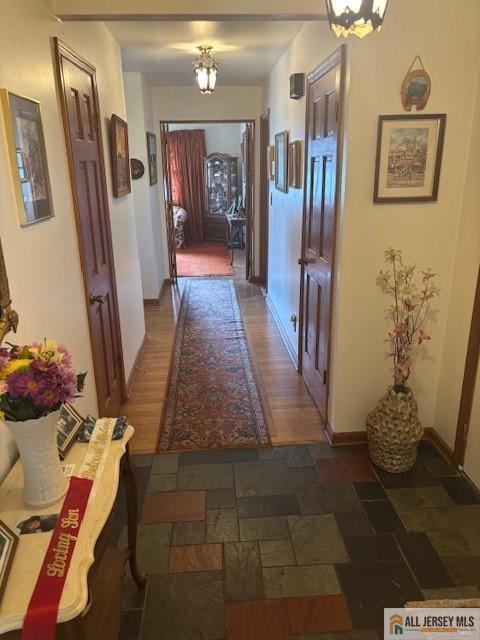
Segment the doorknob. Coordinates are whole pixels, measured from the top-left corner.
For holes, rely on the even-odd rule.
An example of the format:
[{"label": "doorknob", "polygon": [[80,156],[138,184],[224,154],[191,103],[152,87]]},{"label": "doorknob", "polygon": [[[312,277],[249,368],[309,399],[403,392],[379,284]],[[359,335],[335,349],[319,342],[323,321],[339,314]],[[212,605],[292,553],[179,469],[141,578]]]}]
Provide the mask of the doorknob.
[{"label": "doorknob", "polygon": [[303,265],[307,265],[310,263],[316,261],[312,258],[305,257],[303,258],[299,258],[297,261],[298,265],[302,266]]},{"label": "doorknob", "polygon": [[90,294],[89,299],[90,305],[94,305],[95,303],[102,304],[105,302],[105,296],[100,294]]}]

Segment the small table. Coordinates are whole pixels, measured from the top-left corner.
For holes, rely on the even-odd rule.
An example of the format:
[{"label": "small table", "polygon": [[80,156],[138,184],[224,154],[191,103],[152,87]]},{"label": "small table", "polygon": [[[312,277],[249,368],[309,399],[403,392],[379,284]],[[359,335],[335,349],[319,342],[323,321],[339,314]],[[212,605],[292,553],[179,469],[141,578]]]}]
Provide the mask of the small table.
[{"label": "small table", "polygon": [[[91,495],[71,562],[60,603],[57,618],[57,639],[74,639],[83,638],[108,640],[118,638],[121,607],[121,583],[125,562],[129,559],[132,576],[140,589],[146,585],[146,578],[138,570],[136,562],[136,530],[138,518],[137,493],[135,471],[129,453],[128,443],[135,431],[130,425],[121,440],[111,442],[102,472],[96,482],[96,490]],[[52,533],[46,533],[20,536],[3,598],[0,603],[0,638],[7,640],[20,638],[23,621]],[[33,515],[55,514],[60,512],[64,500],[43,509],[27,507],[23,502],[23,467],[19,459],[0,487],[0,517],[13,531],[20,519],[29,513]],[[115,501],[121,471],[125,475],[128,513],[128,550],[108,547],[108,530],[107,523]],[[75,465],[74,474],[79,469],[87,451],[88,445],[76,442],[68,453],[64,463]],[[103,626],[101,620],[109,620]],[[115,602],[118,597],[118,609]]]},{"label": "small table", "polygon": [[230,243],[231,253],[231,260],[230,264],[233,265],[234,259],[234,245],[236,240],[238,239],[241,249],[245,249],[244,230],[246,227],[246,217],[242,216],[235,216],[226,212],[225,211],[226,233],[226,243],[227,251]]}]

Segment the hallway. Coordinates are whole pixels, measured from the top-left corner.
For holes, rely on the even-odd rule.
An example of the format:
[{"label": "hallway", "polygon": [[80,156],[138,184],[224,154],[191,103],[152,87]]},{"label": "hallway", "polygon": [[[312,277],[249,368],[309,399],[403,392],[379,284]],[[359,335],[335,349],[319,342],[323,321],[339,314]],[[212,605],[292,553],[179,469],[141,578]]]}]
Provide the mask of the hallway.
[{"label": "hallway", "polygon": [[[258,386],[260,392],[273,445],[326,442],[319,413],[301,377],[297,373],[284,345],[260,287],[245,280],[242,274],[244,269],[244,252],[235,251],[235,282]],[[181,299],[182,279],[177,290],[165,287],[158,305],[150,305],[145,308],[147,332],[145,352],[140,362],[129,400],[123,405],[122,410],[136,429],[131,448],[132,452],[144,454],[155,452],[162,409],[166,391],[177,316]]]}]

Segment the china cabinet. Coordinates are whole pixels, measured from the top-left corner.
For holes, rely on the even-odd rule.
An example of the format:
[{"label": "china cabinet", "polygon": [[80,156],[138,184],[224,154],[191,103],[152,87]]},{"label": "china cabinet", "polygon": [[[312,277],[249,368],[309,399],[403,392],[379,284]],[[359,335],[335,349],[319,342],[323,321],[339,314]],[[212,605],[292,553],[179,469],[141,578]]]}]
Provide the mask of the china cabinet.
[{"label": "china cabinet", "polygon": [[212,153],[205,160],[206,202],[206,209],[204,217],[205,241],[225,241],[225,228],[224,215],[237,196],[238,184],[238,161],[236,157],[220,153]]}]

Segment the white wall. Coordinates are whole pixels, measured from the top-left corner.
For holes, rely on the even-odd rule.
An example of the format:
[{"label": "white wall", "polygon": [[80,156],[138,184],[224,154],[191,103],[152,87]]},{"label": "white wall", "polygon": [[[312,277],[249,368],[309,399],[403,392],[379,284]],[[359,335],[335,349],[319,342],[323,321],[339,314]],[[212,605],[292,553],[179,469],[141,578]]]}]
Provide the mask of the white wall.
[{"label": "white wall", "polygon": [[[0,126],[0,190],[2,205],[0,231],[14,306],[20,316],[19,335],[10,338],[21,343],[38,340],[47,335],[67,345],[73,353],[75,365],[80,370],[89,370],[84,396],[77,402],[80,412],[97,414],[95,384],[68,168],[65,139],[56,90],[50,37],[57,35],[96,65],[102,120],[102,131],[106,154],[108,185],[126,372],[128,376],[144,332],[140,279],[131,197],[112,200],[107,121],[113,111],[124,118],[125,114],[119,47],[103,24],[60,25],[43,3],[36,0],[19,0],[2,4],[2,20],[3,34],[0,40],[0,86],[41,101],[41,106],[55,215],[53,219],[22,229],[17,221],[2,119]],[[0,477],[3,470],[4,461],[0,459]]]},{"label": "white wall", "polygon": [[169,125],[170,131],[192,129],[201,129],[205,130],[205,135],[207,151],[207,155],[214,152],[225,153],[240,159],[241,127],[241,123],[195,123],[193,124],[183,123],[181,124],[173,124]]},{"label": "white wall", "polygon": [[[129,146],[130,156],[144,162],[145,172],[142,178],[132,181],[132,189],[137,238],[141,271],[143,299],[154,299],[158,297],[162,285],[168,274],[165,263],[164,233],[164,220],[161,214],[159,200],[159,191],[162,187],[161,181],[151,186],[149,181],[148,160],[146,141],[146,132],[154,130],[151,108],[150,90],[143,77],[140,73],[132,72],[125,72],[124,78],[126,106],[129,129]],[[159,148],[157,139],[157,153]]]},{"label": "white wall", "polygon": [[[202,95],[194,85],[190,86],[158,87],[152,87],[152,98],[154,118],[158,134],[160,121],[183,121],[187,122],[211,120],[237,120],[241,121],[254,120],[256,129],[255,158],[259,158],[259,117],[261,113],[261,101],[262,91],[261,87],[251,86],[243,86],[239,87],[218,85],[214,95]],[[255,160],[255,211],[259,212],[259,162]],[[258,275],[256,268],[258,261],[258,246],[254,246],[253,259],[253,274]],[[256,230],[259,225],[259,216],[255,215],[255,222]],[[197,125],[204,127],[203,123]]]},{"label": "white wall", "polygon": [[[407,262],[417,262],[419,269],[430,265],[440,276],[441,296],[435,301],[436,319],[429,327],[432,337],[426,358],[419,361],[411,380],[425,426],[433,426],[451,290],[456,238],[462,214],[466,166],[470,143],[479,63],[478,2],[466,0],[464,10],[472,17],[466,22],[449,0],[392,0],[383,30],[363,40],[348,38],[348,86],[346,136],[345,202],[339,223],[338,238],[336,301],[333,332],[333,367],[330,420],[335,431],[362,430],[366,413],[372,409],[390,381],[390,363],[384,359],[383,337],[386,330],[384,311],[387,301],[375,284],[376,274],[383,266],[383,250],[391,245],[403,250]],[[448,113],[448,119],[438,202],[418,205],[374,205],[372,199],[378,114],[402,113],[399,93],[402,80],[417,51],[421,54],[425,65],[432,78],[432,95],[425,113]],[[292,190],[287,196],[274,190],[269,229],[269,295],[294,346],[297,341],[289,322],[290,314],[298,309],[299,271],[295,260],[300,256],[302,192]],[[279,130],[288,129],[292,139],[304,138],[305,100],[296,102],[288,99],[287,80],[290,73],[311,70],[342,43],[331,35],[326,24],[307,23],[274,69],[265,88],[264,106],[271,108],[271,141]],[[473,299],[470,282],[454,283],[465,288],[465,297]],[[455,76],[455,91],[452,90],[451,78]]]}]

